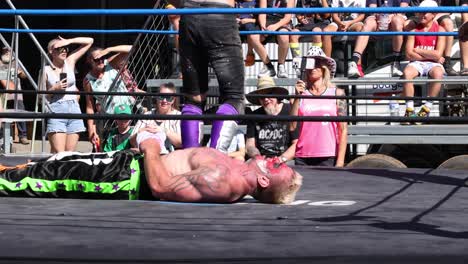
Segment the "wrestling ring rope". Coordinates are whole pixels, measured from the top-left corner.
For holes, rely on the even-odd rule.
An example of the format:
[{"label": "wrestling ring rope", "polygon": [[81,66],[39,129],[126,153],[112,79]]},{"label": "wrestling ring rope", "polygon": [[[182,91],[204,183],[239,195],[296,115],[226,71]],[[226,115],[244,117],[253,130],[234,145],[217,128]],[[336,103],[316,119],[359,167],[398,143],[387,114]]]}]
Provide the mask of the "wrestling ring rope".
[{"label": "wrestling ring rope", "polygon": [[[184,203],[152,200],[126,201],[1,197],[0,202],[0,263],[376,263],[468,263],[468,212],[467,172],[462,170],[390,167],[361,168],[357,167],[339,168],[292,166],[304,176],[303,185],[294,202],[288,205],[261,204],[249,196],[234,204],[200,203]],[[211,8],[164,10],[154,9],[104,10],[0,10],[0,15],[24,16],[67,15],[89,16],[98,15],[161,15],[253,13],[327,13],[348,12],[371,13],[400,12],[468,12],[468,7],[439,7],[435,8],[317,8],[302,9],[298,8],[236,9]],[[310,116],[306,117],[253,115],[177,115],[131,114],[131,120],[190,120],[293,121],[378,122],[402,122],[410,119],[400,116]],[[129,115],[95,114],[65,114],[25,112],[0,112],[0,120],[43,119],[49,118],[106,120],[115,119],[129,119]],[[178,33],[170,30],[21,29],[0,29],[0,32],[32,33],[159,34],[164,35]],[[357,95],[312,97],[302,95],[274,95],[278,98],[346,99],[350,108],[358,104],[356,100],[426,100],[421,96],[412,97],[368,96]],[[42,96],[52,94],[64,94],[151,97],[165,94],[151,92],[143,93],[126,93],[111,91],[105,93],[33,91],[0,91],[0,94],[18,94]],[[413,117],[410,121],[437,124],[459,124],[461,128],[468,123],[468,116],[440,116],[427,118]],[[410,32],[293,32],[297,35],[329,34],[334,35],[410,35]],[[466,104],[467,98],[441,96],[431,98],[440,102]],[[0,163],[24,162],[29,156],[0,157]],[[240,34],[283,34],[284,32],[248,31]],[[429,35],[455,36],[454,31]],[[271,97],[271,95],[245,95],[254,98]],[[389,80],[388,83],[401,83],[405,80]],[[413,80],[426,83],[440,80]],[[170,94],[181,97],[181,93]]]}]

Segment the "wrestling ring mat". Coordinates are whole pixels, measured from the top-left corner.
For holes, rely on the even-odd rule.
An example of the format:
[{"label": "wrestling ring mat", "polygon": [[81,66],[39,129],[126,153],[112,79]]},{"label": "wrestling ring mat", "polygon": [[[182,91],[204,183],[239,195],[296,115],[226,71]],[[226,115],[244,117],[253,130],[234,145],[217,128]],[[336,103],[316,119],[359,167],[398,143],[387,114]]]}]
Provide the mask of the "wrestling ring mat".
[{"label": "wrestling ring mat", "polygon": [[468,263],[468,192],[465,183],[467,173],[460,171],[415,169],[344,169],[295,167],[304,177],[304,184],[293,205],[274,205],[258,203],[248,198],[236,204],[204,204],[151,201],[39,199],[35,198],[0,198],[0,244],[0,263],[255,263]]}]

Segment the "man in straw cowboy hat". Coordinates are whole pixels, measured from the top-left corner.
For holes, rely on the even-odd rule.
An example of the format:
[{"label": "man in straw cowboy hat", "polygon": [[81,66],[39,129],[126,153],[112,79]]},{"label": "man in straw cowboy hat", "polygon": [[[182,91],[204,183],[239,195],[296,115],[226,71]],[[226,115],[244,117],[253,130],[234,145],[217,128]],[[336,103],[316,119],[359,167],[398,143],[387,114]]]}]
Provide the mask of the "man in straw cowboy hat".
[{"label": "man in straw cowboy hat", "polygon": [[[269,157],[278,157],[283,163],[293,159],[298,135],[298,128],[290,133],[288,122],[280,121],[269,121],[253,122],[248,123],[247,127],[246,144],[247,155],[252,158],[258,155],[263,155]],[[288,95],[288,90],[282,87],[277,86],[272,77],[266,76],[258,79],[257,89],[248,95],[256,94],[271,95],[271,97],[266,97],[262,98],[256,97],[249,97],[248,101],[254,105],[261,105],[261,107],[254,111],[253,114],[262,115],[269,115],[276,116],[289,115],[290,109],[290,104],[285,104],[274,95]]]}]

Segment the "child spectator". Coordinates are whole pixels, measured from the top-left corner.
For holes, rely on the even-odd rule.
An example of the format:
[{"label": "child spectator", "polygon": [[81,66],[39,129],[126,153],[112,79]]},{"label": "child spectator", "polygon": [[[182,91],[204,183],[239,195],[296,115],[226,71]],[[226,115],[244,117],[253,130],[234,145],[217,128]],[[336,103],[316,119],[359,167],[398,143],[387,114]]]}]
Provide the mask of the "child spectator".
[{"label": "child spectator", "polygon": [[[428,36],[419,35],[415,36],[408,36],[405,47],[406,55],[410,62],[404,70],[404,79],[411,80],[418,76],[428,76],[434,79],[442,79],[445,73],[443,65],[440,63],[443,59],[442,55],[445,47],[445,36]],[[436,13],[418,13],[419,22],[413,32],[444,32],[444,29],[435,20]],[[428,84],[428,97],[436,97],[439,93],[441,87],[441,83],[432,82]],[[432,100],[427,100],[416,116],[424,117],[429,116],[433,104]],[[405,82],[403,85],[403,96],[408,97],[414,96],[414,86],[412,82]],[[405,117],[415,116],[414,103],[411,99],[406,102]],[[437,3],[432,0],[424,0],[419,7],[438,7]],[[411,124],[406,121],[401,124]]]},{"label": "child spectator", "polygon": [[[119,119],[115,121],[117,127],[111,130],[105,142],[104,146],[103,151],[106,152],[121,150],[130,149],[131,147],[129,139],[133,131],[133,127],[130,126],[131,120],[123,120]],[[114,114],[122,114],[131,115],[132,113],[130,107],[127,105],[119,105],[114,108]]]},{"label": "child spectator", "polygon": [[[292,31],[305,31],[322,32],[330,23],[331,15],[327,13],[325,14],[297,14],[296,16],[298,23]],[[296,6],[298,8],[310,8],[325,7],[329,7],[329,4],[327,0],[298,0]],[[301,56],[299,48],[299,41],[302,36],[300,35],[290,35],[290,47],[293,58],[297,58]],[[322,48],[322,47],[331,53],[331,43],[323,44],[324,36],[316,35],[312,35],[312,45]]]}]

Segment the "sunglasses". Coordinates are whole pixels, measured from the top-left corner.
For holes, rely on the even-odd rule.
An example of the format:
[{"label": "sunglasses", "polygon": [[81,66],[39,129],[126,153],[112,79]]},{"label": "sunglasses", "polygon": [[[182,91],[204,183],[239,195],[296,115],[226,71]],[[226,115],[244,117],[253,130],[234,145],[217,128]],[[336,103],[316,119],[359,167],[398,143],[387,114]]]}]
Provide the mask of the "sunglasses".
[{"label": "sunglasses", "polygon": [[161,101],[166,100],[168,102],[173,102],[175,98],[172,96],[159,96],[158,95],[157,100]]},{"label": "sunglasses", "polygon": [[104,58],[97,58],[92,60],[96,63],[103,62],[104,60]]},{"label": "sunglasses", "polygon": [[69,50],[68,47],[57,47],[59,48],[54,48],[54,52],[55,51],[62,53],[63,52],[68,53]]}]

